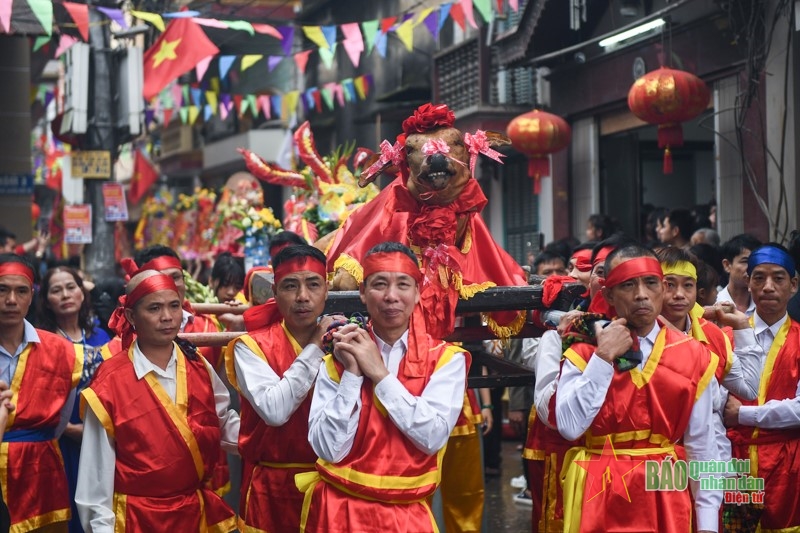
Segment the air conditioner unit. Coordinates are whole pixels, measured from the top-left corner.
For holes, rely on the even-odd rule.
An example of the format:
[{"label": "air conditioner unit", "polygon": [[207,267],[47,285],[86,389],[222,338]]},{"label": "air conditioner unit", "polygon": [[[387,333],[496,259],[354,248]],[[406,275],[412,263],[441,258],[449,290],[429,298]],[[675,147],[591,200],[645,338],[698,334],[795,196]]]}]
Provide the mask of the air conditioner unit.
[{"label": "air conditioner unit", "polygon": [[536,87],[536,105],[543,107],[549,107],[551,100],[550,83],[547,77],[551,72],[549,68],[545,67],[540,67],[535,70]]},{"label": "air conditioner unit", "polygon": [[90,44],[77,42],[65,52],[65,96],[64,100],[65,104],[64,118],[61,123],[60,134],[81,134],[86,133],[88,120],[88,104],[90,69]]}]

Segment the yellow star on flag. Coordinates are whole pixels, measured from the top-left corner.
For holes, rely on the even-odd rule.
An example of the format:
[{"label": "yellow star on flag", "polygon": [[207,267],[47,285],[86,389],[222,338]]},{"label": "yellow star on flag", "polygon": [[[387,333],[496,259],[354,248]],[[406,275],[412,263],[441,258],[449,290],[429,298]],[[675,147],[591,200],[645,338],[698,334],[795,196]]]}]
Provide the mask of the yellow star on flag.
[{"label": "yellow star on flag", "polygon": [[161,42],[161,46],[153,58],[153,68],[157,68],[162,63],[167,60],[173,60],[177,58],[176,50],[182,39],[180,38],[173,41],[169,41],[165,40]]}]

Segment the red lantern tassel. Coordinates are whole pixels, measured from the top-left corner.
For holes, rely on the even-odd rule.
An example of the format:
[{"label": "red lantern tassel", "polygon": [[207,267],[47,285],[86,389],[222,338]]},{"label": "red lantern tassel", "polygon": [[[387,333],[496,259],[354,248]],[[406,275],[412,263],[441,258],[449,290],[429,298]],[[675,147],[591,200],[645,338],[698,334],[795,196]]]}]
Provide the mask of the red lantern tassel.
[{"label": "red lantern tassel", "polygon": [[671,151],[668,145],[664,151],[663,168],[663,172],[665,175],[673,173],[673,161]]},{"label": "red lantern tassel", "polygon": [[540,181],[541,177],[550,175],[550,161],[548,156],[537,156],[529,158],[528,173],[529,177],[534,180],[534,194],[537,195],[540,193]]},{"label": "red lantern tassel", "polygon": [[679,123],[670,123],[659,125],[657,134],[658,144],[659,148],[678,147],[683,145],[683,139],[682,128]]}]

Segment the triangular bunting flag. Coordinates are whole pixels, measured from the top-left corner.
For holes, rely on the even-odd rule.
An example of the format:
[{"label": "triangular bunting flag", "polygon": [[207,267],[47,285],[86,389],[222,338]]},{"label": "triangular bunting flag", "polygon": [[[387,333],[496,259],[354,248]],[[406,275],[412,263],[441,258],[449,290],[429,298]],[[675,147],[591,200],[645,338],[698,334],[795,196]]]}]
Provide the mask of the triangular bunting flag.
[{"label": "triangular bunting flag", "polygon": [[335,84],[334,87],[334,91],[338,102],[341,108],[345,105],[345,98],[343,86],[340,84]]},{"label": "triangular bunting flag", "polygon": [[53,5],[51,0],[28,0],[29,7],[41,25],[44,31],[48,36],[52,35],[53,23]]},{"label": "triangular bunting flag", "polygon": [[64,54],[69,48],[78,42],[78,39],[74,37],[65,34],[61,34],[58,47],[55,53],[55,57],[57,58]]},{"label": "triangular bunting flag", "polygon": [[303,31],[306,37],[314,43],[317,47],[322,48],[328,48],[329,46],[328,42],[325,37],[320,26],[302,26]]},{"label": "triangular bunting flag", "polygon": [[345,38],[343,43],[348,56],[353,64],[357,68],[359,65],[361,52],[364,52],[364,41],[358,23],[350,23],[341,25],[341,28]]},{"label": "triangular bunting flag", "polygon": [[190,88],[192,100],[193,105],[199,107],[202,105],[202,92],[200,88]]},{"label": "triangular bunting flag", "polygon": [[518,0],[509,0],[509,5],[515,13],[518,12],[519,8]]},{"label": "triangular bunting flag", "polygon": [[375,40],[379,25],[379,20],[371,20],[360,23],[366,44],[366,49],[368,54],[371,52],[375,44]]},{"label": "triangular bunting flag", "polygon": [[366,92],[365,81],[363,76],[359,76],[354,79],[354,86],[359,99],[363,101],[366,97]]},{"label": "triangular bunting flag", "polygon": [[63,2],[63,5],[75,23],[81,36],[85,42],[89,42],[89,18],[88,5],[69,2]]},{"label": "triangular bunting flag", "polygon": [[456,24],[460,27],[462,31],[466,31],[466,24],[464,12],[462,7],[460,3],[455,3],[451,5],[450,15]]},{"label": "triangular bunting flag", "polygon": [[200,111],[200,109],[196,106],[193,105],[189,107],[188,115],[189,113],[189,124],[194,125],[199,115]]},{"label": "triangular bunting flag", "polygon": [[281,118],[282,106],[282,95],[273,95],[269,97],[271,102],[271,108],[274,115],[275,113],[275,118]]},{"label": "triangular bunting flag", "polygon": [[129,25],[125,19],[123,12],[121,9],[102,7],[97,6],[96,9],[105,15],[110,19],[115,22],[123,29],[128,29]]},{"label": "triangular bunting flag", "polygon": [[439,12],[431,12],[424,20],[423,22],[425,26],[434,38],[434,39],[438,39],[439,30],[440,28],[438,22]]},{"label": "triangular bunting flag", "polygon": [[266,120],[271,118],[271,102],[269,96],[265,95],[260,95],[257,100],[258,102],[258,106]]},{"label": "triangular bunting flag", "polygon": [[313,103],[314,105],[314,109],[319,112],[322,112],[322,107],[321,94],[319,90],[315,88],[314,88],[311,94],[312,94]]},{"label": "triangular bunting flag", "polygon": [[165,30],[165,26],[162,17],[158,14],[133,10],[131,10],[130,14],[135,17],[150,23],[162,32],[166,31]]},{"label": "triangular bunting flag", "polygon": [[204,105],[204,121],[208,122],[212,115],[215,114],[215,107],[213,107],[209,104]]},{"label": "triangular bunting flag", "polygon": [[297,108],[299,101],[300,93],[297,89],[289,92],[285,95],[283,100],[283,104],[286,110],[284,117],[288,119],[297,112]]},{"label": "triangular bunting flag", "polygon": [[430,7],[424,9],[420,12],[414,17],[414,25],[416,26],[424,22],[427,17],[433,12],[435,8]]},{"label": "triangular bunting flag", "polygon": [[182,87],[182,100],[183,106],[187,106],[191,104],[190,97],[190,88],[187,84],[180,87]]},{"label": "triangular bunting flag", "polygon": [[163,116],[164,126],[168,125],[171,121],[173,114],[173,109],[164,109],[163,112]]},{"label": "triangular bunting flag", "polygon": [[355,92],[353,86],[353,81],[350,77],[341,81],[341,86],[343,89],[344,97],[347,102],[355,101]]},{"label": "triangular bunting flag", "polygon": [[251,25],[255,32],[262,34],[267,35],[274,37],[278,39],[282,39],[281,33],[274,27],[268,24],[260,23],[252,23]]},{"label": "triangular bunting flag", "polygon": [[388,40],[387,34],[383,32],[378,32],[375,43],[375,48],[378,52],[378,53],[382,58],[386,58],[387,54],[387,50]]},{"label": "triangular bunting flag", "polygon": [[329,47],[333,47],[337,40],[337,33],[335,25],[326,25],[321,27],[322,33]]},{"label": "triangular bunting flag", "polygon": [[256,96],[254,94],[250,94],[248,95],[247,96],[247,101],[249,105],[250,109],[251,112],[254,117],[258,117],[259,111],[257,104]]},{"label": "triangular bunting flag", "polygon": [[171,87],[171,93],[173,101],[173,107],[182,107],[183,103],[182,98],[182,90],[181,86],[177,84],[173,84]]},{"label": "triangular bunting flag", "polygon": [[504,4],[505,0],[496,0],[496,5],[497,13],[502,16]]},{"label": "triangular bunting flag", "polygon": [[243,20],[237,20],[233,21],[223,21],[227,28],[237,30],[245,31],[251,35],[254,35],[255,31],[251,23]]},{"label": "triangular bunting flag", "polygon": [[[39,36],[35,38],[32,51],[36,52],[42,48],[42,47],[50,42],[51,37],[45,36]],[[0,0],[0,6],[4,2],[8,1],[10,6],[10,0]],[[10,18],[10,13],[9,16]]]},{"label": "triangular bunting flag", "polygon": [[441,5],[439,11],[438,23],[437,36],[439,32],[440,33],[442,29],[450,14],[452,3],[446,3]]},{"label": "triangular bunting flag", "polygon": [[209,56],[199,61],[196,67],[196,78],[199,83],[203,78],[214,56]]},{"label": "triangular bunting flag", "polygon": [[239,116],[243,115],[242,114],[242,108],[244,104],[243,96],[241,95],[235,94],[233,96],[234,108]]},{"label": "triangular bunting flag", "polygon": [[219,111],[221,120],[224,121],[227,119],[229,112],[229,107],[224,102],[220,102],[219,105]]},{"label": "triangular bunting flag", "polygon": [[269,56],[268,59],[268,71],[271,72],[278,66],[283,59],[283,56]]},{"label": "triangular bunting flag", "polygon": [[460,4],[462,8],[464,14],[467,21],[473,28],[477,29],[477,24],[474,17],[473,4],[473,0],[460,0]]},{"label": "triangular bunting flag", "polygon": [[330,89],[326,86],[321,89],[320,90],[321,95],[326,107],[330,110],[334,109],[333,95]]},{"label": "triangular bunting flag", "polygon": [[205,91],[205,98],[208,105],[214,109],[214,114],[216,114],[216,109],[218,106],[218,99],[217,94],[213,91]]},{"label": "triangular bunting flag", "polygon": [[195,17],[196,18],[191,19],[196,23],[203,26],[222,29],[227,29],[228,27],[226,23],[222,21],[215,19]]},{"label": "triangular bunting flag", "polygon": [[169,19],[178,18],[192,18],[200,16],[200,12],[191,10],[185,10],[187,11],[182,11],[163,13],[161,14],[163,18],[171,18]]},{"label": "triangular bunting flag", "polygon": [[235,61],[237,56],[231,55],[225,55],[219,57],[219,66],[220,78],[224,80],[227,76],[228,72]]},{"label": "triangular bunting flag", "polygon": [[309,49],[295,54],[294,59],[298,69],[301,74],[305,74],[306,68],[310,54],[313,50]]},{"label": "triangular bunting flag", "polygon": [[282,46],[285,57],[286,56],[290,55],[292,50],[294,37],[294,26],[282,26],[278,28],[278,30],[282,36]]},{"label": "triangular bunting flag", "polygon": [[396,16],[388,17],[381,19],[380,23],[381,31],[386,34],[392,27],[397,20]]},{"label": "triangular bunting flag", "polygon": [[396,34],[401,41],[409,52],[413,51],[413,32],[414,28],[412,19],[408,19],[399,26],[397,28],[395,31]]},{"label": "triangular bunting flag", "polygon": [[494,18],[494,14],[492,8],[490,0],[473,0],[474,6],[478,11],[485,22],[487,23],[491,22]]},{"label": "triangular bunting flag", "polygon": [[257,54],[249,54],[243,56],[241,62],[240,71],[243,72],[252,66],[256,63],[263,58],[263,55]]},{"label": "triangular bunting flag", "polygon": [[327,69],[332,69],[336,51],[337,43],[335,43],[331,49],[323,48],[318,49],[321,60]]}]

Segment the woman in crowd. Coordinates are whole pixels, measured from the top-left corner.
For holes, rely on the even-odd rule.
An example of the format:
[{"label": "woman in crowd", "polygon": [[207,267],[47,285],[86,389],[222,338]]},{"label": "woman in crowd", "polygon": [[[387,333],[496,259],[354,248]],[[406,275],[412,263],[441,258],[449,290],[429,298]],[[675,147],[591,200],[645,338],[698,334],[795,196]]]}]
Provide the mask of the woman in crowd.
[{"label": "woman in crowd", "polygon": [[[44,276],[41,288],[38,295],[39,301],[38,323],[40,328],[61,335],[73,343],[82,345],[84,356],[83,374],[78,386],[78,393],[89,384],[98,366],[103,360],[100,348],[110,340],[108,334],[101,328],[98,320],[92,312],[92,306],[88,292],[79,273],[71,267],[60,266],[49,269]],[[69,524],[69,533],[82,532],[74,501],[83,425],[79,415],[79,403],[76,399],[70,420],[59,442],[68,479],[72,504],[72,519]]]}]

